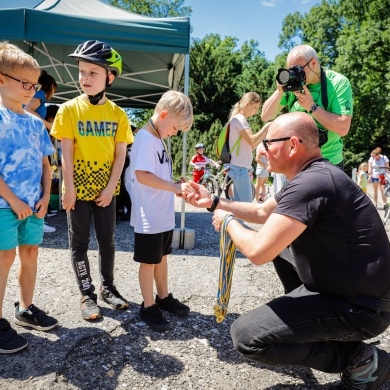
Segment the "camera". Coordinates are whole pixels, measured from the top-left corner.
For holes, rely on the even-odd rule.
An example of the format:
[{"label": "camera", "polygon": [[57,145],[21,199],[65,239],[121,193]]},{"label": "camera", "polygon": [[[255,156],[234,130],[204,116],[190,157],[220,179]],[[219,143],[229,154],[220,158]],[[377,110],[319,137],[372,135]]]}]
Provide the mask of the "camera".
[{"label": "camera", "polygon": [[319,137],[319,145],[320,147],[324,145],[328,140],[328,131],[320,128],[316,128],[318,129]]},{"label": "camera", "polygon": [[302,91],[304,86],[306,82],[306,76],[303,67],[299,66],[294,66],[288,69],[284,68],[279,68],[276,78],[277,82],[283,87],[283,92]]}]

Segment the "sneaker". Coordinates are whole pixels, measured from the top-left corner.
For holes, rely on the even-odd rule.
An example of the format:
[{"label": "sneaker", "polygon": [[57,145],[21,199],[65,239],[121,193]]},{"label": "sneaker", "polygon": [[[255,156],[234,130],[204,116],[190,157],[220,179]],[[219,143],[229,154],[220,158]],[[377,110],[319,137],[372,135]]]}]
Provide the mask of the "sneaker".
[{"label": "sneaker", "polygon": [[0,321],[0,354],[8,354],[15,353],[24,349],[28,347],[28,342],[21,336],[17,334],[15,330],[11,328],[10,324],[6,319],[2,318]]},{"label": "sneaker", "polygon": [[146,308],[144,308],[144,302],[142,302],[140,312],[140,316],[142,320],[148,324],[150,328],[156,331],[163,332],[171,329],[169,322],[165,319],[158,305],[156,304]]},{"label": "sneaker", "polygon": [[160,309],[168,311],[176,315],[181,316],[186,316],[190,313],[190,309],[187,305],[183,304],[177,299],[173,297],[172,293],[170,293],[166,298],[162,299],[161,299],[156,295],[155,303],[158,305]]},{"label": "sneaker", "polygon": [[28,307],[26,311],[19,311],[19,302],[15,302],[15,311],[14,320],[15,324],[22,326],[31,328],[42,331],[48,331],[52,329],[57,328],[59,325],[58,321],[54,318],[48,315],[42,310],[41,310],[32,304]]},{"label": "sneaker", "polygon": [[56,228],[48,225],[45,221],[44,224],[44,233],[51,233],[56,231]]},{"label": "sneaker", "polygon": [[95,320],[101,318],[101,315],[99,307],[97,305],[97,295],[93,293],[91,293],[87,295],[83,295],[81,298],[81,306],[80,306],[82,318],[86,320]]},{"label": "sneaker", "polygon": [[117,290],[115,286],[110,286],[108,287],[102,287],[99,296],[100,299],[105,302],[112,306],[113,308],[118,310],[125,309],[129,307],[129,305],[125,298],[123,298]]},{"label": "sneaker", "polygon": [[363,361],[352,369],[349,369],[343,372],[341,376],[341,380],[340,389],[372,390],[379,389],[390,380],[390,354],[373,346],[369,346],[373,351],[372,357]]}]

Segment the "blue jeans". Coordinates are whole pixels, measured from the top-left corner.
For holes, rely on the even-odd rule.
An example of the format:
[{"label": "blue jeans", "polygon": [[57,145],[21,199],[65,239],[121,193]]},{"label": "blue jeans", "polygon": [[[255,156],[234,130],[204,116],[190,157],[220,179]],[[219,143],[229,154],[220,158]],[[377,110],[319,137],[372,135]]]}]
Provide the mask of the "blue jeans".
[{"label": "blue jeans", "polygon": [[[330,373],[339,373],[360,361],[364,352],[362,341],[376,336],[385,331],[390,324],[390,312],[380,312],[351,303],[343,297],[324,294],[309,291],[302,284],[281,297],[275,299],[239,317],[232,325],[231,331],[234,347],[247,358],[264,364],[277,365],[299,365]],[[286,266],[277,268],[279,274],[291,281],[297,280],[295,275],[290,279],[287,274],[292,271],[292,267]],[[280,263],[287,260],[280,257],[276,259]]]},{"label": "blue jeans", "polygon": [[231,164],[229,166],[230,169],[228,173],[229,177],[233,180],[234,187],[234,200],[242,202],[253,202],[251,184],[249,175],[248,168],[239,167]]},{"label": "blue jeans", "polygon": [[106,286],[112,286],[114,282],[114,269],[115,247],[114,236],[116,224],[116,198],[114,197],[109,206],[105,207],[98,207],[94,201],[85,201],[77,200],[75,206],[75,210],[71,210],[67,215],[69,241],[71,249],[72,264],[80,291],[84,295],[94,292],[95,288],[91,278],[89,261],[87,253],[89,245],[92,219],[99,251],[98,256],[101,285]]}]

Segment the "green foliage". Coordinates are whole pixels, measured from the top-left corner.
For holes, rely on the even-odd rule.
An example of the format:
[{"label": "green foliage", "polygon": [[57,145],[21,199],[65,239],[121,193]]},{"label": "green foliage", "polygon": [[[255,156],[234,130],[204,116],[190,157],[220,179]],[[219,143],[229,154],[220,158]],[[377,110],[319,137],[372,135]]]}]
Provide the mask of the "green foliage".
[{"label": "green foliage", "polygon": [[190,16],[192,12],[192,8],[188,6],[184,6],[185,0],[109,0],[109,4],[122,8],[131,12],[146,16],[166,18],[169,17],[186,16]]}]

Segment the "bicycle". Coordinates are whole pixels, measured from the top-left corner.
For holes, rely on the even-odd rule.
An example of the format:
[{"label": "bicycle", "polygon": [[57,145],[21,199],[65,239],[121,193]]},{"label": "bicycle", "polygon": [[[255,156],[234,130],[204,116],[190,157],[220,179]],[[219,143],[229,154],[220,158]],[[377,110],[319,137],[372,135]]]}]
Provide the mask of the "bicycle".
[{"label": "bicycle", "polygon": [[199,182],[199,184],[204,186],[209,192],[218,196],[220,195],[220,190],[219,183],[216,178],[211,172],[212,172],[212,167],[205,167],[204,169],[204,173]]},{"label": "bicycle", "polygon": [[[227,200],[228,199],[234,200],[234,187],[233,180],[229,177],[228,172],[230,169],[229,165],[226,165],[223,170],[216,174],[214,177],[218,184],[219,188],[219,194],[224,193],[224,194]],[[251,180],[252,199],[254,199],[255,195],[255,188],[253,183]],[[251,174],[251,170],[249,168],[248,172],[249,176]],[[222,177],[223,175],[223,179],[222,181]]]},{"label": "bicycle", "polygon": [[[387,171],[384,175],[384,179],[383,177],[384,183],[384,193],[386,197],[390,197],[390,168],[388,167],[381,167],[382,170],[382,168],[387,169]],[[390,205],[388,201],[384,206],[385,216],[384,214],[383,223],[385,226],[387,222],[390,217]]]}]

